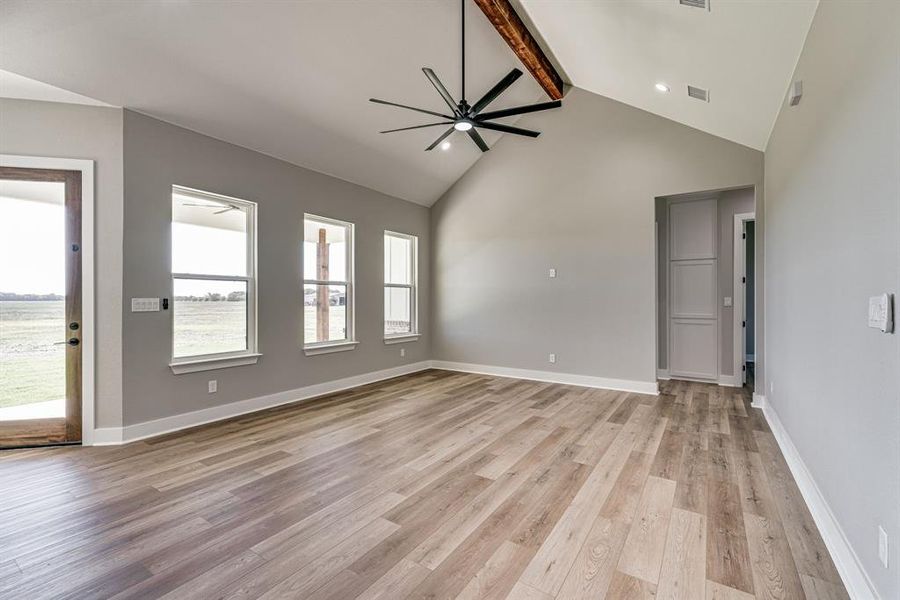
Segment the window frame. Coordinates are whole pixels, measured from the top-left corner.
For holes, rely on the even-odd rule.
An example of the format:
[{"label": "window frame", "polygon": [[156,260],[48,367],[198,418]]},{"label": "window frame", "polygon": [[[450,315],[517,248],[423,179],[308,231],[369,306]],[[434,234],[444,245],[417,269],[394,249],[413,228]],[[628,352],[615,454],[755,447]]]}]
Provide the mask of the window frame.
[{"label": "window frame", "polygon": [[418,236],[385,229],[382,240],[383,255],[382,260],[382,274],[384,270],[386,257],[384,253],[384,238],[393,237],[410,241],[410,262],[411,284],[393,284],[383,280],[383,288],[397,288],[410,290],[410,332],[388,335],[384,329],[384,318],[386,314],[386,307],[384,303],[384,296],[382,292],[382,331],[385,344],[398,343],[409,341],[416,341],[420,336],[418,328]]},{"label": "window frame", "polygon": [[[179,185],[171,185],[170,198],[176,194],[195,198],[202,201],[220,202],[238,206],[245,211],[247,220],[246,231],[246,276],[240,276],[174,272],[173,264],[171,225],[175,223],[174,216],[170,217],[170,288],[172,301],[171,326],[170,368],[177,374],[251,364],[255,364],[260,356],[258,341],[258,322],[257,217],[258,203],[242,199]],[[186,280],[231,281],[244,282],[246,285],[247,303],[246,313],[247,339],[246,349],[239,351],[192,355],[179,357],[175,357],[175,282],[180,279]]]},{"label": "window frame", "polygon": [[[354,349],[360,343],[355,339],[355,223],[304,212],[301,231],[301,262],[300,266],[301,282],[301,299],[306,285],[346,286],[346,306],[345,310],[346,328],[346,337],[342,340],[306,343],[305,335],[305,304],[301,301],[303,309],[301,323],[301,333],[302,347],[306,355],[315,355]],[[346,244],[346,281],[340,280],[305,279],[305,228],[307,219],[330,225],[345,228],[347,237]]]}]

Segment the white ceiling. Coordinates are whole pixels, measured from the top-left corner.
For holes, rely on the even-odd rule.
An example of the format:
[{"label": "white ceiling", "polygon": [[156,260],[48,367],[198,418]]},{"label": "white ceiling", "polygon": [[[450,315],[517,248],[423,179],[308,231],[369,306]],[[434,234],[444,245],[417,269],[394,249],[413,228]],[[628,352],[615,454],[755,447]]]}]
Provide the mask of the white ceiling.
[{"label": "white ceiling", "polygon": [[[370,96],[440,111],[446,107],[421,71],[422,66],[433,67],[454,96],[459,95],[459,4],[455,0],[303,1],[260,0],[235,2],[163,1],[106,1],[4,0],[0,5],[0,69],[117,106],[121,106],[414,202],[430,205],[481,156],[465,134],[453,133],[450,151],[423,151],[444,129],[440,127],[381,135],[378,130],[434,122],[436,118],[367,102]],[[474,4],[467,5],[467,89],[470,103],[520,63]],[[500,108],[547,99],[533,79],[525,74],[492,107]],[[499,136],[485,131],[484,138],[492,146]]]},{"label": "white ceiling", "polygon": [[[519,0],[574,85],[759,150],[764,150],[818,4],[818,0],[710,0],[711,11],[680,5],[677,0]],[[688,84],[710,90],[709,104],[687,97]],[[656,82],[666,83],[672,89],[666,95],[655,90]]]}]

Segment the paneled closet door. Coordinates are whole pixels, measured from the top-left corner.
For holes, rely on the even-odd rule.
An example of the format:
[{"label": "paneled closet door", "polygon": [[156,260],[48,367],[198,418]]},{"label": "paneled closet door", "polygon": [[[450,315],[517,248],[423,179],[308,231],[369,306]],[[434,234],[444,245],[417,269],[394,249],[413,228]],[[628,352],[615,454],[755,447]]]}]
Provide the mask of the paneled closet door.
[{"label": "paneled closet door", "polygon": [[718,358],[717,247],[717,199],[712,199],[672,203],[669,208],[669,359],[670,376],[715,381],[718,377]]}]

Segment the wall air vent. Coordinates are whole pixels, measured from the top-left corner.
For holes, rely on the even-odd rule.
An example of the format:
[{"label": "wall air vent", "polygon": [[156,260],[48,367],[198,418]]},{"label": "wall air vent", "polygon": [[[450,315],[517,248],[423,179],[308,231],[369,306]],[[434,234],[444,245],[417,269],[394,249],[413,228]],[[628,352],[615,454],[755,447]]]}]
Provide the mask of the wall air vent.
[{"label": "wall air vent", "polygon": [[688,85],[687,91],[689,97],[697,99],[705,102],[709,102],[709,91],[695,86]]},{"label": "wall air vent", "polygon": [[686,6],[703,9],[710,10],[709,4],[710,0],[679,0],[679,4]]}]

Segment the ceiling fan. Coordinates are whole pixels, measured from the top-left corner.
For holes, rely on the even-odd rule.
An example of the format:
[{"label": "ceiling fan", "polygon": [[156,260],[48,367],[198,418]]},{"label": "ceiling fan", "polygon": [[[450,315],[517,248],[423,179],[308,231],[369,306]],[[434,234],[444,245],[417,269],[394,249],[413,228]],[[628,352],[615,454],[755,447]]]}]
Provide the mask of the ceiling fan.
[{"label": "ceiling fan", "polygon": [[226,205],[207,204],[191,203],[183,203],[182,206],[188,206],[195,207],[208,208],[213,209],[220,208],[222,209],[211,213],[216,215],[228,212],[234,210],[239,210],[238,207],[230,204]]},{"label": "ceiling fan", "polygon": [[378,99],[370,98],[371,102],[402,108],[443,118],[443,121],[382,131],[379,133],[390,133],[446,125],[451,126],[424,150],[431,151],[456,130],[466,132],[482,152],[490,150],[477,130],[479,128],[536,138],[541,132],[490,122],[495,119],[560,107],[562,102],[558,100],[492,111],[483,112],[485,108],[522,75],[522,71],[515,68],[490,89],[486,94],[473,105],[468,103],[465,97],[465,0],[461,0],[462,28],[462,86],[461,100],[456,102],[431,68],[422,68],[425,74],[450,109],[450,115]]}]

